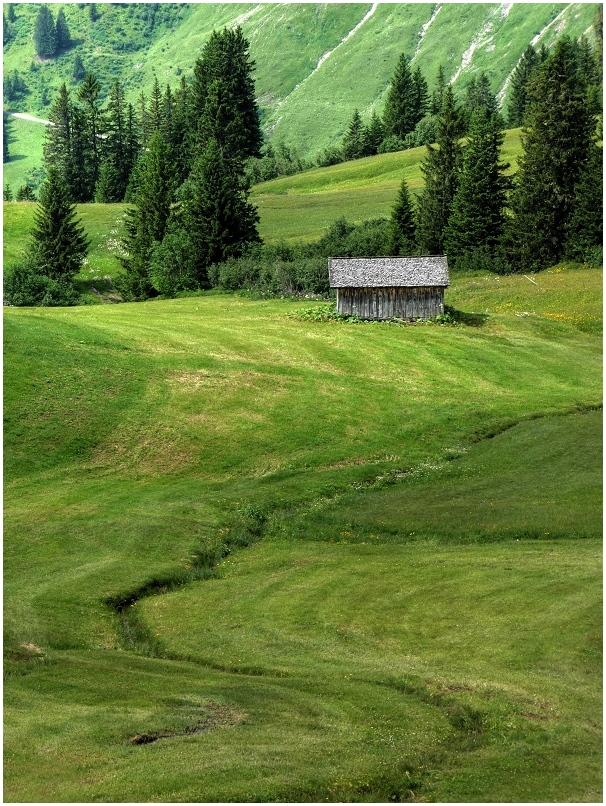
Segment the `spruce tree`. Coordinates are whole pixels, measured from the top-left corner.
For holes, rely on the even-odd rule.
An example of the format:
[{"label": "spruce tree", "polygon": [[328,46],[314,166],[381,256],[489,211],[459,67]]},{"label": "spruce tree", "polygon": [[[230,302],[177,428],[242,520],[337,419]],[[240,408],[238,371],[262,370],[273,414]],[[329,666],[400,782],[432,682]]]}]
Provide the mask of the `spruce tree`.
[{"label": "spruce tree", "polygon": [[84,66],[83,62],[79,54],[75,54],[72,76],[74,82],[79,83],[85,78],[86,74],[86,70]]},{"label": "spruce tree", "polygon": [[46,127],[43,149],[44,159],[47,169],[52,167],[56,169],[68,187],[72,198],[77,198],[75,191],[75,183],[79,180],[74,170],[78,167],[74,165],[74,152],[72,139],[73,119],[73,106],[65,83],[63,83],[57,96],[50,109],[49,117],[53,125]]},{"label": "spruce tree", "polygon": [[364,154],[364,126],[360,115],[357,109],[354,112],[347,131],[344,137],[342,148],[342,155],[344,160],[353,160],[361,158]]},{"label": "spruce tree", "polygon": [[388,248],[389,254],[397,256],[405,256],[414,255],[416,251],[416,230],[415,215],[406,180],[403,179],[396,202],[391,214],[389,230],[389,239]]},{"label": "spruce tree", "polygon": [[186,204],[186,229],[194,246],[195,270],[199,285],[204,288],[207,284],[207,270],[212,264],[223,262],[228,258],[240,256],[247,244],[261,241],[257,231],[258,215],[256,209],[248,200],[248,193],[242,177],[242,169],[225,155],[217,141],[211,138],[206,148],[196,161],[189,180],[189,197]]},{"label": "spruce tree", "polygon": [[557,42],[553,53],[544,63],[537,78],[536,95],[529,117],[529,128],[524,132],[522,140],[524,152],[519,162],[514,191],[511,198],[512,217],[508,240],[510,258],[518,271],[537,271],[559,262],[564,252],[564,246],[574,206],[575,191],[582,167],[587,163],[595,129],[595,121],[587,104],[585,83],[579,78],[573,44],[567,36]]},{"label": "spruce tree", "polygon": [[603,188],[604,184],[603,169],[603,157],[602,148],[594,142],[590,147],[585,164],[581,167],[579,179],[575,188],[572,213],[566,235],[566,241],[564,251],[565,257],[579,261],[585,260],[592,249],[603,246]]},{"label": "spruce tree", "polygon": [[249,59],[248,44],[241,31],[238,27],[231,30],[226,28],[221,32],[214,31],[204,47],[201,58],[196,61],[189,99],[190,103],[190,125],[192,132],[190,143],[190,161],[203,150],[211,139],[215,140],[225,155],[242,161],[248,157],[259,157],[263,139],[259,121],[259,113],[252,74],[255,62]]},{"label": "spruce tree", "polygon": [[417,67],[412,75],[414,92],[413,91],[414,128],[420,122],[427,113],[429,109],[429,95],[427,82],[422,73],[420,67]]},{"label": "spruce tree", "polygon": [[439,65],[436,81],[436,86],[432,95],[430,109],[431,114],[435,116],[439,115],[443,105],[444,93],[446,86],[446,82],[444,69],[442,65]]},{"label": "spruce tree", "polygon": [[403,53],[398,61],[386,99],[383,117],[383,123],[387,137],[397,137],[403,140],[408,133],[413,130],[417,122],[416,115],[417,90],[409,66],[409,58]]},{"label": "spruce tree", "polygon": [[3,192],[3,201],[5,202],[9,202],[13,201],[13,194],[11,186],[7,183],[4,185]]},{"label": "spruce tree", "polygon": [[445,232],[445,246],[450,264],[454,267],[461,264],[479,250],[488,257],[494,256],[504,230],[506,197],[510,182],[505,173],[509,165],[500,162],[500,152],[504,137],[499,114],[489,114],[485,107],[478,107],[473,114],[470,126],[469,139],[463,150],[459,184],[452,203],[452,210]]},{"label": "spruce tree", "polygon": [[508,109],[508,122],[510,127],[518,127],[525,124],[527,109],[529,107],[532,88],[540,66],[540,58],[532,45],[528,45],[516,67],[511,79],[511,92]]},{"label": "spruce tree", "polygon": [[150,262],[153,248],[156,243],[161,243],[164,237],[170,213],[174,187],[172,166],[168,158],[168,149],[161,132],[156,132],[151,136],[147,151],[141,156],[137,171],[138,180],[134,201],[136,206],[128,211],[126,223],[127,234],[123,243],[126,255],[121,261],[126,273],[119,281],[120,288],[127,297],[137,300],[143,300],[155,294],[150,275]]},{"label": "spruce tree", "polygon": [[9,143],[11,135],[11,128],[12,122],[10,116],[3,110],[3,163],[9,162],[10,158],[10,150]]},{"label": "spruce tree", "polygon": [[38,206],[34,215],[34,228],[31,233],[33,241],[29,251],[32,262],[38,274],[45,276],[57,281],[71,281],[78,272],[90,246],[90,242],[85,235],[81,222],[77,218],[75,208],[70,199],[69,191],[56,168],[52,166],[47,169],[47,177],[40,190]]},{"label": "spruce tree", "polygon": [[13,23],[15,22],[17,18],[15,10],[15,4],[11,2],[7,4],[8,10],[8,21],[9,23]]},{"label": "spruce tree", "polygon": [[88,201],[92,200],[99,175],[101,156],[101,141],[99,136],[103,129],[103,116],[99,99],[101,86],[93,73],[88,73],[80,87],[77,95],[78,99],[83,106],[85,133],[84,147],[85,151],[85,171],[82,181],[83,190],[82,195],[82,201]]},{"label": "spruce tree", "polygon": [[419,199],[417,218],[417,241],[420,253],[429,255],[444,254],[444,233],[452,210],[452,206],[459,182],[461,147],[459,142],[460,132],[460,123],[451,86],[447,86],[444,91],[442,109],[436,120],[436,146],[427,145],[427,156],[421,167],[425,180],[425,187]]},{"label": "spruce tree", "polygon": [[56,32],[57,50],[67,49],[71,44],[71,38],[65,15],[63,8],[60,8],[58,12],[55,26]]},{"label": "spruce tree", "polygon": [[372,156],[377,154],[380,146],[385,137],[385,131],[380,117],[374,108],[372,114],[370,121],[363,134],[364,156]]},{"label": "spruce tree", "polygon": [[132,167],[132,162],[128,155],[126,111],[123,88],[117,80],[111,88],[105,113],[106,127],[104,145],[104,157],[101,167],[95,193],[95,200],[101,202],[118,202],[123,201]]},{"label": "spruce tree", "polygon": [[53,17],[51,12],[46,5],[41,5],[36,19],[34,31],[34,43],[36,54],[41,58],[49,58],[55,55],[57,48],[57,34]]}]

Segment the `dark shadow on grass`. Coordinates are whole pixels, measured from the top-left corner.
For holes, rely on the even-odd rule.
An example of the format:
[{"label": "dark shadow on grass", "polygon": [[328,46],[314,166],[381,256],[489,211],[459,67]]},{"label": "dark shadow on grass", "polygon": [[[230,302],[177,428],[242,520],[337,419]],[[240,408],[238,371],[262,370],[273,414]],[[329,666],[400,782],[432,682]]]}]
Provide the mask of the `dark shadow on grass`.
[{"label": "dark shadow on grass", "polygon": [[461,311],[449,305],[444,305],[444,314],[452,317],[455,323],[473,327],[482,327],[487,322],[489,317],[488,314],[470,312],[470,313]]}]

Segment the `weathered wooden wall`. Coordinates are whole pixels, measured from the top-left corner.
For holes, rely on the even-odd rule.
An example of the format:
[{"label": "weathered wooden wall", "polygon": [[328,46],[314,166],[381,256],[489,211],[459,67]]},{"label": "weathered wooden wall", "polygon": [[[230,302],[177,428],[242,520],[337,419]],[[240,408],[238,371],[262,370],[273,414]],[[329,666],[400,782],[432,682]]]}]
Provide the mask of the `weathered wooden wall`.
[{"label": "weathered wooden wall", "polygon": [[356,315],[363,319],[387,319],[396,318],[407,320],[428,319],[444,313],[444,289],[440,287],[390,287],[384,288],[369,287],[365,288],[337,288],[337,309],[339,313],[346,315]]}]

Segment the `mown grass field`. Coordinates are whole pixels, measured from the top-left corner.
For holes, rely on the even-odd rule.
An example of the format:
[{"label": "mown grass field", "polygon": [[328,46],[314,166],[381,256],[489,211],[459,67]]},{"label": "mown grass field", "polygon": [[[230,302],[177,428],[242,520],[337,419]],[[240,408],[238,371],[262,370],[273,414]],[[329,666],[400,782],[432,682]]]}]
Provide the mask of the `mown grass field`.
[{"label": "mown grass field", "polygon": [[[211,294],[186,299],[60,309],[4,309],[5,499],[5,800],[9,802],[434,801],[599,801],[601,797],[601,271],[563,266],[533,277],[455,276],[445,299],[476,325],[364,325],[308,321],[290,315],[311,303]],[[99,245],[117,210],[112,207],[99,231]],[[122,602],[120,615],[107,602]]]}]

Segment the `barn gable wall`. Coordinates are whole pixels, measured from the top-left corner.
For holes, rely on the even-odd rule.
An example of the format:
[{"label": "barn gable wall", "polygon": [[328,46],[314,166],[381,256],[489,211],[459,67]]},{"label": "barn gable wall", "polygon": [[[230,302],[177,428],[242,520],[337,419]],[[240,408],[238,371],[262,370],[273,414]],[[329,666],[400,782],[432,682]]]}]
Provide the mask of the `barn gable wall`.
[{"label": "barn gable wall", "polygon": [[412,321],[419,319],[433,318],[444,313],[444,287],[387,287],[383,288],[373,287],[363,287],[337,288],[337,309],[339,313],[346,315],[356,315],[363,319],[377,319],[381,320],[395,318]]}]

